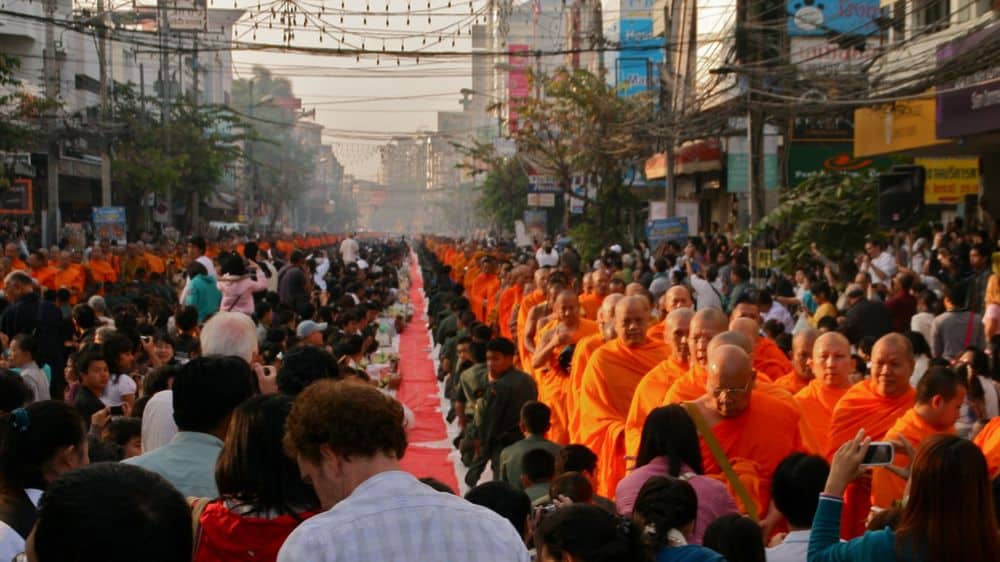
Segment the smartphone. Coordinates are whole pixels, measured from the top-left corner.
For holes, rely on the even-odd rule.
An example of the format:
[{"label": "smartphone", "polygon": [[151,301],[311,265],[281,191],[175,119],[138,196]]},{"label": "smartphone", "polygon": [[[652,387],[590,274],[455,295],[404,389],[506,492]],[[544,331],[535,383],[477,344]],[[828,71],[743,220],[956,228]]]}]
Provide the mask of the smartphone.
[{"label": "smartphone", "polygon": [[894,449],[892,443],[886,442],[872,442],[869,447],[861,463],[862,466],[883,466],[892,464],[894,457]]},{"label": "smartphone", "polygon": [[152,340],[152,336],[148,336],[144,335],[145,336],[141,336],[141,340],[145,343],[150,343]]},{"label": "smartphone", "polygon": [[115,416],[123,416],[124,414],[124,410],[123,406],[114,406],[109,408],[109,411],[110,415]]}]

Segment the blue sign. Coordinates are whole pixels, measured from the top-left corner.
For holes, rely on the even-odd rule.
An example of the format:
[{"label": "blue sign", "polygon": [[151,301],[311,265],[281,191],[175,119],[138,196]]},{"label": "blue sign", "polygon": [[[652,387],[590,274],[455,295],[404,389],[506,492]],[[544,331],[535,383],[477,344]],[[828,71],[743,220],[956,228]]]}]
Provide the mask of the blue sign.
[{"label": "blue sign", "polygon": [[620,42],[621,48],[616,61],[616,82],[620,96],[629,97],[651,89],[658,89],[660,66],[664,58],[664,48],[663,41],[653,35],[653,23],[651,18],[629,18],[620,20]]},{"label": "blue sign", "polygon": [[824,36],[836,33],[840,34],[868,36],[878,34],[879,28],[875,21],[880,15],[879,0],[788,0],[787,6],[788,14],[788,35],[793,36]]},{"label": "blue sign", "polygon": [[675,241],[682,244],[686,242],[689,236],[687,216],[681,216],[647,221],[646,232],[646,238],[651,248],[657,248],[662,242]]}]

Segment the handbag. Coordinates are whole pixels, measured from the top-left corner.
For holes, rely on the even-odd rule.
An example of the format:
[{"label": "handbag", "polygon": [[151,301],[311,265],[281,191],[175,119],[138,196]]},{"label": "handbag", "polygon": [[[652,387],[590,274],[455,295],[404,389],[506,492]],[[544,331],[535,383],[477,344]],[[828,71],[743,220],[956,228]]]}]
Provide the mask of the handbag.
[{"label": "handbag", "polygon": [[194,558],[198,548],[201,532],[201,526],[200,519],[205,509],[212,499],[204,497],[187,497],[186,499],[191,509],[192,523],[192,558]]}]

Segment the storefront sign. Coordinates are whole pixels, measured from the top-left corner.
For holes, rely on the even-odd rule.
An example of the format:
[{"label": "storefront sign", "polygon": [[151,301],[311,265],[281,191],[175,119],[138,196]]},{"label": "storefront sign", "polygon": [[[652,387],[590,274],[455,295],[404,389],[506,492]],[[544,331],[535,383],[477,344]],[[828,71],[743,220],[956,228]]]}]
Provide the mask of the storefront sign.
[{"label": "storefront sign", "polygon": [[788,186],[794,186],[822,172],[855,175],[868,170],[881,170],[888,169],[892,164],[891,159],[883,157],[866,157],[854,158],[853,153],[853,143],[848,143],[793,142],[788,145],[787,160],[787,182]]},{"label": "storefront sign", "polygon": [[646,229],[646,236],[651,248],[656,248],[660,243],[668,241],[676,241],[682,243],[686,242],[689,235],[687,217],[673,217],[648,221]]},{"label": "storefront sign", "polygon": [[935,97],[924,98],[897,102],[893,104],[871,108],[862,108],[855,111],[854,153],[856,157],[879,155],[942,144],[948,142],[939,140],[936,134]]},{"label": "storefront sign", "polygon": [[19,178],[12,181],[10,186],[7,189],[0,192],[0,215],[29,215],[33,213],[33,183],[31,179],[23,178]]},{"label": "storefront sign", "polygon": [[864,63],[873,59],[877,52],[878,43],[877,39],[866,39],[865,48],[860,50],[854,47],[844,48],[838,44],[821,37],[792,37],[790,41],[789,54],[791,63],[796,65],[800,69],[820,68],[824,74],[834,74],[860,70]]},{"label": "storefront sign", "polygon": [[969,158],[921,158],[915,159],[915,164],[925,168],[925,186],[924,203],[929,204],[955,204],[963,202],[965,195],[978,195],[980,188],[979,157]]},{"label": "storefront sign", "polygon": [[[1000,63],[975,72],[964,74],[957,80],[939,85],[938,89],[943,92],[938,95],[937,117],[938,137],[949,138],[1000,130]],[[977,53],[984,55],[997,52],[1000,47],[1000,24],[994,24],[974,33],[941,45],[937,49],[938,68],[946,74],[949,66],[965,64],[965,57],[973,59],[979,58]],[[962,56],[962,61],[951,61],[956,58]]]},{"label": "storefront sign", "polygon": [[[727,154],[727,192],[732,193],[748,192],[749,170],[749,161],[747,147],[747,138],[743,136],[729,138]],[[779,185],[778,162],[777,152],[778,140],[777,136],[765,135],[764,140],[763,175],[763,185],[766,190],[776,189]]]},{"label": "storefront sign", "polygon": [[124,207],[92,207],[92,218],[94,230],[94,237],[98,240],[115,240],[121,245],[127,244],[127,239],[126,212]]},{"label": "storefront sign", "polygon": [[788,0],[787,5],[788,15],[788,36],[821,36],[833,33],[864,36],[876,34],[879,29],[874,20],[880,16],[879,0]]},{"label": "storefront sign", "polygon": [[555,206],[555,193],[529,193],[527,197],[527,205],[533,207],[543,207],[550,208]]}]

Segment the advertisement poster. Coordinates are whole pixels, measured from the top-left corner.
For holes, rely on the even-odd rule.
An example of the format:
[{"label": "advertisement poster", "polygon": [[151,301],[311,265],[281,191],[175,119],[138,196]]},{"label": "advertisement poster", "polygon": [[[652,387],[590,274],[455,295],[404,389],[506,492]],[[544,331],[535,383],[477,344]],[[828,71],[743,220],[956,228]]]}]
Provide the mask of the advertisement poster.
[{"label": "advertisement poster", "polygon": [[93,207],[93,222],[95,239],[101,240],[106,239],[113,240],[117,240],[119,245],[125,245],[127,241],[126,213],[124,207]]},{"label": "advertisement poster", "polygon": [[656,248],[662,243],[669,241],[675,241],[683,244],[689,236],[687,217],[673,217],[648,221],[646,229],[647,239],[651,248]]},{"label": "advertisement poster", "polygon": [[962,203],[966,195],[978,195],[980,188],[979,160],[976,156],[966,158],[917,158],[914,163],[925,168],[925,181],[924,200],[926,204],[955,204]]}]

